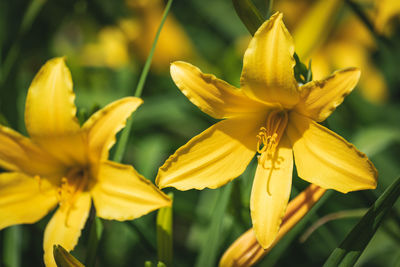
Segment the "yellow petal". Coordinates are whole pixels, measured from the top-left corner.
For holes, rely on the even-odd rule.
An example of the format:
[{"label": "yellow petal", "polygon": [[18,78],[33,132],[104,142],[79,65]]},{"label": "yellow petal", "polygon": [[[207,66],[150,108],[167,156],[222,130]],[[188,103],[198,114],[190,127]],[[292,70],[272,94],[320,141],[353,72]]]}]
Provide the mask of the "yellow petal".
[{"label": "yellow petal", "polygon": [[11,173],[4,173],[0,174],[0,229],[16,224],[33,223],[39,220],[47,214],[50,210],[54,208],[57,203],[57,192],[53,186],[45,179],[35,179],[32,177],[19,173],[13,172]]},{"label": "yellow petal", "polygon": [[283,23],[281,13],[276,13],[258,29],[251,41],[245,53],[243,61],[243,68],[241,78],[241,86],[245,93],[252,97],[268,103],[278,103],[285,107],[292,107],[298,102],[299,98],[297,87],[297,83],[294,77],[294,71],[295,61],[293,57],[294,51],[294,45],[293,40],[288,31]]},{"label": "yellow petal", "polygon": [[287,133],[292,144],[298,174],[302,179],[327,189],[333,189],[345,193],[352,191],[366,189],[375,189],[377,180],[377,172],[374,166],[363,153],[359,151],[351,144],[330,130],[316,123],[310,119],[295,112],[291,112],[287,129]]},{"label": "yellow petal", "polygon": [[256,237],[261,246],[266,249],[273,243],[277,235],[290,197],[293,169],[293,156],[289,141],[287,137],[283,136],[272,159],[263,161],[263,157],[266,157],[265,152],[258,158],[258,164],[252,188],[250,204],[252,222]]},{"label": "yellow petal", "polygon": [[73,86],[70,72],[66,65],[64,58],[56,58],[47,61],[37,74],[31,84],[28,93],[26,101],[25,118],[26,127],[31,137],[36,138],[36,137],[57,136],[76,132],[80,129],[79,124],[75,116],[76,112],[76,108],[74,102],[75,96],[73,90]]},{"label": "yellow petal", "polygon": [[60,245],[68,251],[71,251],[77,243],[82,230],[88,217],[91,205],[91,198],[89,193],[85,192],[77,195],[73,203],[65,202],[60,205],[48,224],[45,231],[43,244],[44,252],[44,260],[46,267],[56,267],[55,261],[53,255],[53,245]]},{"label": "yellow petal", "polygon": [[140,98],[132,97],[126,97],[108,105],[94,114],[87,120],[82,128],[88,132],[89,151],[96,160],[103,159],[107,159],[109,150],[115,142],[115,134],[124,127],[127,119],[135,109],[144,102]]},{"label": "yellow petal", "polygon": [[74,103],[75,96],[73,91],[71,75],[69,70],[65,64],[64,58],[55,58],[47,62],[40,70],[32,82],[29,89],[26,102],[25,115],[25,122],[27,130],[32,139],[44,149],[67,165],[86,164],[85,143],[84,137],[80,133],[80,126],[75,116],[76,110]]},{"label": "yellow petal", "polygon": [[254,265],[266,255],[286,234],[290,230],[297,224],[318,201],[324,194],[326,190],[311,184],[295,198],[289,202],[285,215],[282,222],[282,225],[274,242],[268,249],[264,250],[257,241],[253,228],[250,229],[240,236],[228,249],[221,258],[219,265],[221,267],[249,267]]},{"label": "yellow petal", "polygon": [[192,103],[199,107],[202,111],[215,118],[220,119],[242,114],[247,113],[256,112],[265,109],[264,105],[248,98],[241,90],[234,87],[224,81],[217,78],[213,75],[207,74],[203,74],[200,69],[188,63],[179,61],[172,63],[170,70],[172,78],[178,87]]},{"label": "yellow petal", "polygon": [[313,81],[308,83],[301,87],[302,98],[295,108],[295,110],[301,114],[319,122],[325,120],[335,109],[338,106],[342,103],[344,99],[355,87],[360,77],[360,70],[356,68],[349,68],[343,70],[337,71],[327,78],[319,81]]},{"label": "yellow petal", "polygon": [[296,51],[302,60],[303,59],[309,58],[310,54],[318,48],[326,39],[328,37],[335,20],[334,19],[343,1],[341,0],[321,0],[313,2],[315,3],[310,9],[304,17],[297,26],[293,33],[293,37],[295,41],[296,45]]},{"label": "yellow petal", "polygon": [[225,120],[215,124],[200,134],[196,136],[170,156],[159,170],[156,180],[156,184],[161,188],[168,187],[174,187],[181,190],[212,188],[217,188],[225,184],[243,173],[256,151],[257,140],[256,136],[261,125],[262,121],[258,118],[247,118],[233,118]]},{"label": "yellow petal", "polygon": [[57,161],[33,143],[27,138],[7,127],[0,126],[0,167],[12,171],[20,171],[33,176],[36,175],[47,175],[54,174],[63,170],[61,163]]},{"label": "yellow petal", "polygon": [[107,161],[101,163],[99,170],[98,179],[95,186],[92,190],[92,194],[97,215],[102,218],[122,221],[135,219],[154,210],[171,205],[171,200],[162,191],[157,188],[148,180],[135,171],[131,166],[119,164],[113,162]]}]

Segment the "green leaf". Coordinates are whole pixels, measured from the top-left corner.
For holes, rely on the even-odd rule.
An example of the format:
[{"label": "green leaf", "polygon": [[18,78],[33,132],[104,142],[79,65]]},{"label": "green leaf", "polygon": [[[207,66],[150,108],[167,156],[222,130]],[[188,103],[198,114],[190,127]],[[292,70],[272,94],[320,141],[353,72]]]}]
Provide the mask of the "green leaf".
[{"label": "green leaf", "polygon": [[395,182],[391,184],[369,209],[365,215],[347,236],[343,242],[334,250],[325,263],[324,267],[342,266],[342,267],[354,265],[381,224],[385,215],[388,214],[394,204],[400,195],[400,176]]},{"label": "green leaf", "polygon": [[391,144],[395,142],[400,142],[400,129],[395,127],[387,126],[375,126],[361,130],[354,136],[353,141],[354,145],[370,157],[375,155],[382,151],[386,148]]},{"label": "green leaf", "polygon": [[265,20],[265,19],[261,14],[257,8],[255,6],[251,0],[232,0],[235,10],[237,14],[243,23],[251,34],[252,35],[254,35],[257,30],[262,24]]},{"label": "green leaf", "polygon": [[232,188],[232,184],[231,182],[218,191],[218,198],[212,214],[213,214],[210,224],[203,243],[201,247],[200,255],[198,257],[195,265],[196,267],[211,266],[216,266],[216,259],[219,252],[219,245],[221,244],[221,240],[217,237],[221,237],[221,231],[223,220],[225,216],[225,212],[228,206],[229,201]]},{"label": "green leaf", "polygon": [[85,266],[81,263],[73,256],[66,250],[60,245],[54,245],[53,248],[53,253],[56,264],[59,267],[83,267]]},{"label": "green leaf", "polygon": [[[158,210],[157,217],[157,250],[159,263],[158,266],[160,266],[160,261],[166,266],[172,266],[173,252],[173,242],[172,229],[173,221],[172,210],[172,206],[170,207],[165,207]],[[168,196],[173,200],[173,194],[169,192]]]}]

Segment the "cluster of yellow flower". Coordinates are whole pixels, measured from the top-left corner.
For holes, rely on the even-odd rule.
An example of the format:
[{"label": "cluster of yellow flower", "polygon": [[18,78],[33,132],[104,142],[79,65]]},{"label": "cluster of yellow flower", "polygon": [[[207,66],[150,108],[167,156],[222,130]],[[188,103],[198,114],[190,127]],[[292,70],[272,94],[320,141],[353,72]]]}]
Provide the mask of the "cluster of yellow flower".
[{"label": "cluster of yellow flower", "polygon": [[[294,75],[294,41],[282,20],[282,13],[275,13],[256,32],[244,54],[239,89],[212,75],[203,73],[191,64],[179,61],[172,63],[170,70],[173,81],[186,97],[204,112],[220,121],[193,138],[169,157],[159,171],[156,180],[157,187],[139,174],[130,166],[109,161],[108,153],[115,141],[115,134],[124,127],[126,120],[142,103],[141,98],[129,97],[113,102],[91,116],[81,127],[76,117],[75,98],[71,76],[63,58],[50,59],[40,70],[30,85],[25,106],[25,123],[30,139],[4,126],[0,126],[0,167],[8,171],[0,174],[0,229],[16,224],[36,222],[58,206],[45,231],[43,244],[45,266],[54,266],[53,245],[60,244],[67,250],[72,250],[76,244],[89,213],[92,199],[98,217],[106,219],[132,220],[159,208],[170,206],[172,201],[159,189],[171,187],[181,190],[219,188],[242,174],[254,156],[258,159],[251,195],[251,216],[253,227],[235,242],[220,261],[221,266],[248,266],[253,264],[295,224],[329,188],[345,193],[350,191],[376,188],[377,171],[365,155],[341,137],[318,123],[324,121],[356,86],[360,77],[360,70],[356,68],[342,69],[325,78],[299,85]],[[294,163],[300,177],[313,185],[288,204],[291,188]],[[295,41],[301,43],[301,30],[296,30]],[[302,46],[300,55],[311,56],[306,47]],[[332,10],[337,9],[337,1],[331,1]]]}]

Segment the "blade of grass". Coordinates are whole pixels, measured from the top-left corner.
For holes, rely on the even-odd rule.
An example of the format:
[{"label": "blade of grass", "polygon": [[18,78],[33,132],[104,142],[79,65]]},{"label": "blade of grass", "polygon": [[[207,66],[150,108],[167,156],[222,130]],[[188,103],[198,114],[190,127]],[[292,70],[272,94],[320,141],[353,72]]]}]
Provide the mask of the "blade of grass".
[{"label": "blade of grass", "polygon": [[[144,85],[149,71],[156,46],[158,39],[172,4],[173,0],[169,0],[164,10],[161,22],[159,26],[156,34],[150,51],[144,66],[137,85],[134,95],[136,97],[141,97],[143,90]],[[118,162],[122,160],[131,130],[132,126],[132,118],[128,119],[128,120],[124,129],[117,144],[116,150],[113,159]]]},{"label": "blade of grass", "polygon": [[43,6],[46,2],[46,0],[34,0],[30,2],[30,3],[24,14],[18,34],[17,38],[7,53],[3,65],[1,69],[0,80],[0,86],[6,80],[11,69],[13,65],[18,56],[20,48],[20,42],[22,37],[30,28]]},{"label": "blade of grass", "polygon": [[394,204],[400,195],[400,176],[396,181],[391,184],[369,209],[365,215],[346,237],[344,241],[334,250],[325,263],[323,267],[344,266],[353,266],[356,262],[376,232],[382,222],[385,215],[388,214]]},{"label": "blade of grass", "polygon": [[16,226],[8,227],[7,229],[3,230],[4,234],[3,245],[3,260],[2,260],[5,267],[17,267],[21,266],[21,247],[22,249],[21,243],[22,239],[21,226],[17,225]]},{"label": "blade of grass", "polygon": [[341,211],[328,214],[318,220],[312,225],[300,236],[299,241],[300,243],[304,243],[311,235],[313,233],[319,228],[329,222],[332,221],[340,219],[355,218],[360,218],[365,214],[367,210],[365,209],[356,209],[354,210],[343,210]]},{"label": "blade of grass", "polygon": [[213,216],[211,220],[210,225],[207,232],[198,257],[195,265],[196,267],[211,266],[216,266],[217,255],[219,254],[219,246],[221,243],[221,233],[223,220],[225,216],[225,212],[228,206],[231,192],[232,190],[232,184],[231,182],[218,191],[218,198],[215,206],[213,210]]}]

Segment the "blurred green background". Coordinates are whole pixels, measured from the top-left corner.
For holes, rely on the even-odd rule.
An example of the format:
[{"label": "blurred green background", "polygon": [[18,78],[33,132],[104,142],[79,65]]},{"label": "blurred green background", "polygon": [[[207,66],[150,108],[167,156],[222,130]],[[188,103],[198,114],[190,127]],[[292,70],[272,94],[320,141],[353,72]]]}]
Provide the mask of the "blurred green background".
[{"label": "blurred green background", "polygon": [[[73,78],[79,116],[84,118],[100,107],[124,96],[133,95],[137,82],[156,30],[159,24],[165,3],[161,1],[119,0],[68,0],[48,1],[44,0],[22,1],[0,0],[0,123],[26,134],[23,117],[25,97],[31,81],[41,66],[52,57],[65,56]],[[143,94],[144,103],[134,115],[133,128],[123,162],[133,165],[143,175],[154,182],[158,167],[179,147],[216,121],[204,114],[188,101],[174,84],[169,75],[169,62],[176,60],[185,60],[199,67],[206,73],[211,73],[238,87],[243,53],[250,36],[235,12],[231,0],[175,0],[159,41],[152,68],[146,82]],[[368,155],[379,171],[378,186],[376,190],[342,194],[334,192],[323,203],[293,235],[293,240],[284,240],[257,266],[320,266],[343,239],[360,218],[360,213],[369,207],[390,183],[400,175],[400,29],[398,21],[393,21],[389,33],[382,34],[388,43],[369,45],[366,53],[371,73],[379,72],[383,79],[386,96],[376,101],[366,96],[360,87],[354,91],[324,124],[351,142]],[[242,176],[222,189],[180,192],[171,188],[164,191],[174,193],[173,220],[174,266],[216,266],[221,255],[240,234],[251,227],[249,208],[250,191],[255,168],[254,161]],[[144,266],[144,261],[157,261],[155,221],[156,211],[132,222],[103,221],[104,229],[97,257],[96,266]],[[43,266],[42,240],[44,229],[51,214],[35,224],[10,227],[0,232],[0,266]],[[357,264],[361,266],[400,266],[400,204],[398,201]],[[315,231],[303,244],[299,240],[300,235],[321,217],[331,213],[354,210],[353,215],[326,223]],[[337,13],[323,39],[329,44],[330,38],[343,23],[343,17],[359,18],[344,4]],[[73,253],[80,261],[86,258],[90,218]],[[293,196],[306,187],[306,183],[295,176]],[[264,13],[267,8],[267,1],[255,1]],[[274,10],[287,8],[277,0]],[[300,2],[312,5],[313,1],[297,1],[301,13]],[[297,27],[295,20],[288,29]],[[347,52],[341,48],[345,58]]]}]

